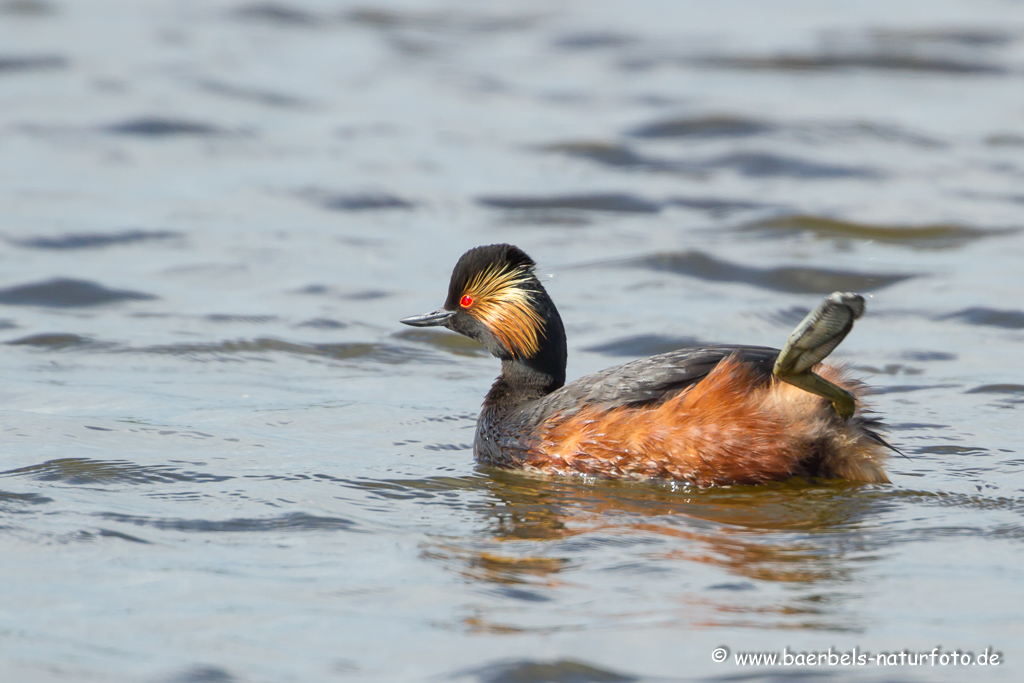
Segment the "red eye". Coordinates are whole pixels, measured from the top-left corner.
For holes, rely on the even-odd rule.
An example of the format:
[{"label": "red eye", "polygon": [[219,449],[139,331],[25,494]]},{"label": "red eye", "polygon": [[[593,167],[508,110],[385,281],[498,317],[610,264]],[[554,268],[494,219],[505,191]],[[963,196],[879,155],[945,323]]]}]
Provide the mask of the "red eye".
[{"label": "red eye", "polygon": [[462,297],[460,301],[460,305],[464,308],[467,308],[473,305],[474,301],[472,297],[467,294]]}]

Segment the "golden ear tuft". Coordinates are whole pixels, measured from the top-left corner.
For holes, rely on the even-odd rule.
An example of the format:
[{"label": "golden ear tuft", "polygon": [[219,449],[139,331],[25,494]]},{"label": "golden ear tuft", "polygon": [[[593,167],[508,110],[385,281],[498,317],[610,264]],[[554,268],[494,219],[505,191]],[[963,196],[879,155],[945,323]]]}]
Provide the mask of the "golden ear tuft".
[{"label": "golden ear tuft", "polygon": [[492,265],[472,277],[463,291],[463,297],[469,297],[473,304],[464,310],[485,325],[515,357],[531,357],[539,351],[539,340],[543,333],[543,320],[534,307],[534,295],[529,285],[534,278],[529,267],[506,268],[499,265]]}]

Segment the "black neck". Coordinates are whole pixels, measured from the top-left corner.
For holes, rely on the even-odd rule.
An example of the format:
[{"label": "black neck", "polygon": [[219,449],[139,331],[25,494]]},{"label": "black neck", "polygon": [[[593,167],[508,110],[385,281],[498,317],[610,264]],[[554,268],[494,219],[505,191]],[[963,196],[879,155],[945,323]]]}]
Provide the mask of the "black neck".
[{"label": "black neck", "polygon": [[524,403],[544,396],[564,385],[564,368],[561,377],[556,377],[531,367],[519,360],[507,360],[502,362],[502,372],[490,389],[484,401],[485,406],[503,409],[512,409]]}]

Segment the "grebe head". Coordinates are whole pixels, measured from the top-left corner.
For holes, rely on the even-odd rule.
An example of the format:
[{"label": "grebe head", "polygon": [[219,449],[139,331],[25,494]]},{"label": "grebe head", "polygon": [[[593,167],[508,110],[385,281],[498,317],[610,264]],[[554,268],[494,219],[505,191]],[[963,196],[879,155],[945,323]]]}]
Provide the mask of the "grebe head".
[{"label": "grebe head", "polygon": [[460,258],[453,271],[444,308],[424,315],[405,318],[401,322],[415,327],[443,326],[479,341],[495,356],[505,361],[518,361],[547,374],[561,386],[564,381],[565,359],[565,334],[560,317],[544,288],[535,275],[535,262],[519,248],[507,243],[472,248]]}]

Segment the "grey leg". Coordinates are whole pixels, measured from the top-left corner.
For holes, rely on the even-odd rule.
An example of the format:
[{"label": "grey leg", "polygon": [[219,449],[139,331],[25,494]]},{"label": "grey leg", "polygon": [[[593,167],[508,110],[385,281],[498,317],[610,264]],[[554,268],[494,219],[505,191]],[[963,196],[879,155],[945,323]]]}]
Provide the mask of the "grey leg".
[{"label": "grey leg", "polygon": [[853,322],[863,314],[865,306],[863,297],[857,294],[835,292],[828,297],[801,322],[790,336],[778,357],[772,373],[781,380],[829,400],[841,418],[847,419],[853,415],[855,410],[855,400],[852,394],[814,373],[810,369],[830,354],[852,329]]}]

